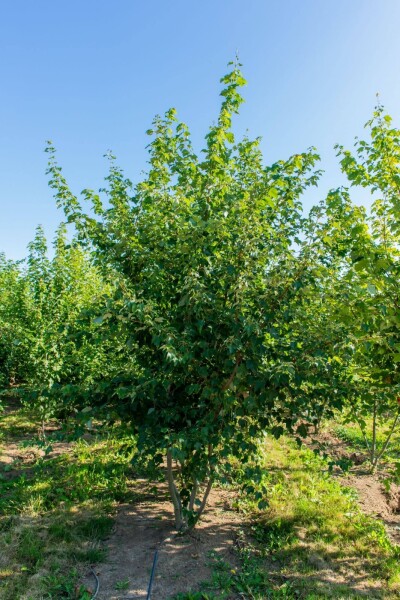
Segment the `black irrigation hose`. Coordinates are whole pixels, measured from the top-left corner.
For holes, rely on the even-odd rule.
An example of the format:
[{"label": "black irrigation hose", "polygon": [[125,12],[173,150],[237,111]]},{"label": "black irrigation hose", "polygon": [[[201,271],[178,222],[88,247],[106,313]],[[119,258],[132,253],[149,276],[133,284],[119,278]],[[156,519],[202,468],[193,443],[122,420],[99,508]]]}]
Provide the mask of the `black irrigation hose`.
[{"label": "black irrigation hose", "polygon": [[154,556],[153,564],[149,583],[146,600],[150,600],[151,596],[151,592],[154,578],[155,571],[157,563],[158,557],[158,550],[156,550]]},{"label": "black irrigation hose", "polygon": [[94,594],[91,598],[91,600],[95,600],[97,597],[99,591],[100,585],[99,579],[96,574],[93,568],[91,566],[91,572],[95,578],[96,582],[96,589]]},{"label": "black irrigation hose", "polygon": [[[150,600],[151,598],[151,593],[154,579],[155,571],[158,559],[158,550],[156,550],[154,556],[153,562],[152,569],[149,582],[146,600]],[[91,600],[95,600],[97,597],[99,591],[100,585],[99,579],[96,574],[93,568],[91,566],[91,572],[95,578],[96,582],[96,589],[94,594],[91,598]]]}]

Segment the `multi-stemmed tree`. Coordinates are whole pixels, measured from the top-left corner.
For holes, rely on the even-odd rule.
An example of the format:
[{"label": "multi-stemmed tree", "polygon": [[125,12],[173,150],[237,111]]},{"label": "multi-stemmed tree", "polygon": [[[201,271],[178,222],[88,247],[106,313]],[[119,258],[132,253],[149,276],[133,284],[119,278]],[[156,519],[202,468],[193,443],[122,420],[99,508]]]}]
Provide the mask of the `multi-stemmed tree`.
[{"label": "multi-stemmed tree", "polygon": [[259,139],[235,141],[231,120],[243,101],[238,89],[246,83],[236,64],[223,79],[222,103],[217,122],[206,135],[206,145],[200,157],[193,149],[187,127],[178,121],[174,109],[155,119],[151,131],[149,170],[144,180],[134,188],[111,158],[106,204],[89,189],[82,193],[93,204],[86,210],[67,185],[50,144],[49,172],[56,199],[101,268],[117,274],[120,281],[98,320],[108,333],[122,331],[135,365],[102,387],[96,386],[92,395],[93,410],[100,406],[122,417],[138,434],[139,450],[157,465],[164,461],[177,527],[180,531],[195,523],[203,511],[215,477],[230,455],[246,460],[255,452],[258,435],[269,425],[293,427],[305,414],[295,393],[307,377],[306,369],[297,369],[293,363],[293,349],[301,348],[301,340],[293,338],[290,323],[299,322],[297,300],[307,286],[313,285],[311,252],[306,249],[316,240],[304,238],[304,221],[300,197],[306,188],[317,183],[319,173],[314,169],[318,157],[313,149],[269,166],[264,166]]}]

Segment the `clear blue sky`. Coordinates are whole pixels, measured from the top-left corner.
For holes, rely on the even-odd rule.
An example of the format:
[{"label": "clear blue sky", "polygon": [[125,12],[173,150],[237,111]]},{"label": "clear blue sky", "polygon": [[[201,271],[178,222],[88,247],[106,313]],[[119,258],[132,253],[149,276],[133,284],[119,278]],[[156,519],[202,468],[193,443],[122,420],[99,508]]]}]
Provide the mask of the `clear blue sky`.
[{"label": "clear blue sky", "polygon": [[146,166],[146,133],[154,115],[174,106],[191,129],[197,148],[201,148],[202,137],[218,112],[219,79],[226,71],[226,64],[238,51],[248,83],[245,93],[246,102],[236,123],[237,131],[262,136],[266,161],[277,160],[315,144],[322,156],[325,173],[319,192],[305,199],[307,204],[318,199],[327,189],[342,182],[332,147],[336,141],[349,146],[373,111],[376,93],[400,126],[400,0],[112,0],[16,0],[0,3],[0,250],[13,259],[21,258],[37,224],[42,223],[50,239],[62,215],[57,212],[45,175],[46,157],[43,151],[46,138],[53,140],[65,173],[75,193],[86,187],[100,188],[107,167],[102,155],[111,148],[131,179],[136,181]]}]

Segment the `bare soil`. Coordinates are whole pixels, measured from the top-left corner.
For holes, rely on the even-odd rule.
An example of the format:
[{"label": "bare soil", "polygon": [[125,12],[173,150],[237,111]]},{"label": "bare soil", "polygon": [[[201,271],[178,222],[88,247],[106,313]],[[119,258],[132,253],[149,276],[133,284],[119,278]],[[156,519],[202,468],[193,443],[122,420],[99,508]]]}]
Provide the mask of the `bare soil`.
[{"label": "bare soil", "polygon": [[[72,450],[72,444],[68,442],[51,442],[52,451],[46,454],[44,450],[35,446],[25,446],[25,441],[27,444],[32,437],[26,436],[20,436],[14,441],[7,440],[0,445],[0,470],[4,479],[11,479],[18,475],[22,465],[25,467],[33,466],[39,458],[51,459],[68,452]],[[45,433],[48,435],[54,431],[57,427],[50,425],[45,428]],[[29,478],[29,471],[27,475]]]},{"label": "bare soil", "polygon": [[[166,600],[181,592],[196,590],[204,580],[211,579],[210,556],[213,552],[233,568],[237,566],[234,548],[239,532],[245,525],[242,516],[229,508],[233,496],[232,492],[215,489],[210,494],[208,507],[193,534],[177,535],[173,527],[171,503],[167,498],[165,485],[158,484],[159,500],[142,502],[134,505],[120,505],[112,535],[106,544],[108,553],[107,562],[99,566],[96,571],[100,584],[98,600],[114,600],[146,598],[155,552],[159,552],[151,598],[155,600]],[[93,590],[93,579],[89,574],[84,582]],[[126,589],[118,591],[122,582],[127,582]]]},{"label": "bare soil", "polygon": [[[151,600],[169,600],[177,594],[199,589],[203,581],[209,580],[212,575],[211,560],[212,553],[235,569],[239,566],[235,546],[243,536],[243,530],[247,538],[246,518],[230,508],[236,493],[222,489],[213,489],[210,495],[208,507],[193,534],[182,536],[176,534],[173,525],[172,507],[164,484],[152,484],[144,480],[137,480],[135,487],[142,491],[146,491],[155,486],[158,493],[146,494],[146,500],[131,505],[123,504],[119,506],[114,528],[110,537],[105,543],[107,558],[105,562],[95,567],[100,586],[97,600],[122,600],[146,598],[155,552],[159,551]],[[342,485],[353,488],[357,491],[361,509],[384,523],[391,538],[395,543],[400,544],[400,487],[392,485],[388,493],[383,484],[384,471],[373,475],[368,473],[363,455],[351,457],[345,442],[325,432],[313,437],[335,458],[352,458],[354,465],[346,475],[338,469],[333,472]],[[13,470],[3,474],[13,476],[14,465],[17,469],[19,464],[34,463],[41,451],[20,446],[21,439],[7,441],[0,450],[0,468],[8,465]],[[312,558],[318,568],[320,579],[332,583],[350,583],[351,574],[346,566],[343,573],[333,571],[323,558],[313,554]],[[364,588],[364,582],[355,578],[351,582],[357,592],[368,597],[380,597],[378,589]],[[70,443],[54,443],[51,456],[70,451]],[[89,571],[83,580],[84,586],[94,593],[94,576]],[[314,441],[309,439],[306,444],[313,447]]]}]

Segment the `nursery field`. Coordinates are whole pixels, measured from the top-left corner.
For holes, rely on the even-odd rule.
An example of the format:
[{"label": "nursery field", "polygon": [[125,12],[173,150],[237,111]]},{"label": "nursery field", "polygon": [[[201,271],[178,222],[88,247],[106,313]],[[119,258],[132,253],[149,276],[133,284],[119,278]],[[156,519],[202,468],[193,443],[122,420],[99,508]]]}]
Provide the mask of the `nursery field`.
[{"label": "nursery field", "polygon": [[[146,597],[155,550],[159,552],[151,598],[155,600],[247,599],[395,598],[400,596],[400,516],[398,509],[399,489],[385,490],[385,474],[391,463],[384,463],[375,475],[369,475],[363,462],[363,444],[351,427],[326,424],[316,438],[307,440],[299,451],[295,442],[287,437],[276,440],[268,434],[258,450],[263,472],[262,485],[268,505],[260,510],[252,492],[243,493],[247,472],[233,459],[229,481],[217,482],[205,513],[195,530],[182,536],[174,530],[172,507],[165,482],[133,469],[132,458],[136,451],[136,438],[119,434],[118,424],[107,435],[95,432],[76,442],[56,441],[58,424],[54,421],[46,427],[46,439],[40,445],[41,423],[15,400],[9,402],[1,419],[0,495],[0,598],[4,600],[53,599],[88,600],[94,597],[98,581],[98,598],[104,600]],[[328,464],[348,457],[346,473],[336,465],[330,469]],[[392,452],[399,452],[398,440],[394,440]],[[317,444],[322,452],[318,455],[310,449]]]},{"label": "nursery field", "polygon": [[[206,133],[202,150],[195,152],[187,125],[179,121],[175,108],[155,117],[148,133],[148,169],[134,186],[109,152],[105,186],[97,192],[86,187],[78,198],[68,185],[52,143],[47,144],[49,186],[63,215],[50,252],[43,228],[38,227],[24,260],[13,261],[0,253],[0,600],[111,600],[146,597],[154,600],[380,598],[400,598],[400,132],[379,102],[366,126],[366,139],[356,138],[352,151],[335,146],[348,186],[335,187],[306,212],[303,208],[303,194],[318,183],[322,172],[316,148],[265,165],[260,138],[237,140],[231,124],[244,100],[240,92],[246,82],[237,59],[223,78],[219,114]],[[352,199],[352,186],[368,196],[367,208]]]}]

